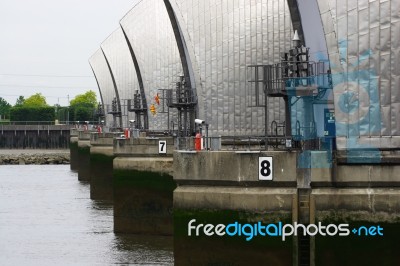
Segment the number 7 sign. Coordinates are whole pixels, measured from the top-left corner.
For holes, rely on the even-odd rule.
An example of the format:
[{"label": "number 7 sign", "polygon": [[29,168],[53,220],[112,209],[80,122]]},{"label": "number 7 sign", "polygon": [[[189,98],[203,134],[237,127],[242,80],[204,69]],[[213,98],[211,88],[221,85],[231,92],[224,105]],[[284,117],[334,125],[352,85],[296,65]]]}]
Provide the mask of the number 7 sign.
[{"label": "number 7 sign", "polygon": [[159,143],[159,147],[158,145],[159,149],[159,154],[165,154],[167,153],[166,140],[160,140]]},{"label": "number 7 sign", "polygon": [[272,180],[273,178],[273,157],[259,157],[259,170],[258,168],[259,174],[259,180]]}]

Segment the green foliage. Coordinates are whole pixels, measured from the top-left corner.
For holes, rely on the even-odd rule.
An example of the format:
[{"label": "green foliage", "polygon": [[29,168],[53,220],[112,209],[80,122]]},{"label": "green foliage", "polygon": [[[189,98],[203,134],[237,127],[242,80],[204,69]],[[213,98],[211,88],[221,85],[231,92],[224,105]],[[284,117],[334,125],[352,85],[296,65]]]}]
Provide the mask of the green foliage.
[{"label": "green foliage", "polygon": [[91,107],[79,106],[75,108],[74,109],[74,120],[77,121],[93,121],[93,110],[95,110]]},{"label": "green foliage", "polygon": [[69,120],[68,107],[66,107],[56,106],[56,119],[59,121],[65,121]]},{"label": "green foliage", "polygon": [[21,106],[23,106],[25,101],[25,100],[24,96],[19,96],[19,97],[16,102],[14,106],[16,107]]},{"label": "green foliage", "polygon": [[46,101],[46,98],[40,93],[36,93],[25,100],[23,104],[24,107],[48,107],[48,105]]},{"label": "green foliage", "polygon": [[97,103],[97,97],[95,92],[91,90],[87,92],[86,93],[77,95],[75,98],[70,101],[70,105],[73,106],[81,105],[95,107]]},{"label": "green foliage", "polygon": [[47,106],[46,99],[41,93],[37,93],[26,99],[21,95],[17,100],[15,106],[10,109],[10,120],[13,121],[54,121],[55,117],[55,111],[54,107]]},{"label": "green foliage", "polygon": [[4,119],[5,117],[9,117],[9,113],[12,106],[4,99],[1,96],[0,98],[0,113],[1,119]]},{"label": "green foliage", "polygon": [[94,111],[97,105],[97,101],[96,94],[95,92],[90,90],[84,94],[77,95],[75,98],[70,101],[70,116],[71,114],[70,120],[75,121],[91,121],[95,118],[93,118]]},{"label": "green foliage", "polygon": [[54,107],[37,107],[22,106],[18,107],[12,107],[10,111],[10,117],[12,121],[54,121],[55,117],[55,111]]}]

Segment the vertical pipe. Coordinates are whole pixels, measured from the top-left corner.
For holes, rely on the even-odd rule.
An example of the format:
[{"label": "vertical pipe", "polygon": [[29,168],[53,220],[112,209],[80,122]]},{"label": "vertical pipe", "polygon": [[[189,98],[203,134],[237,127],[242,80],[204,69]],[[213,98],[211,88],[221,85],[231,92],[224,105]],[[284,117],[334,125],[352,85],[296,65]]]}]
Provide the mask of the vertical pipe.
[{"label": "vertical pipe", "polygon": [[264,78],[266,79],[268,86],[267,84],[266,88],[264,92],[265,104],[265,149],[268,150],[268,126],[269,122],[268,117],[268,100],[269,80],[271,79],[270,74],[266,66],[264,66],[264,71],[266,75]]},{"label": "vertical pipe", "polygon": [[185,136],[188,136],[188,128],[187,119],[188,113],[188,109],[185,108],[184,111],[184,128]]},{"label": "vertical pipe", "polygon": [[256,104],[254,105],[259,106],[259,78],[258,74],[259,66],[256,66],[254,67],[255,71],[255,90]]}]

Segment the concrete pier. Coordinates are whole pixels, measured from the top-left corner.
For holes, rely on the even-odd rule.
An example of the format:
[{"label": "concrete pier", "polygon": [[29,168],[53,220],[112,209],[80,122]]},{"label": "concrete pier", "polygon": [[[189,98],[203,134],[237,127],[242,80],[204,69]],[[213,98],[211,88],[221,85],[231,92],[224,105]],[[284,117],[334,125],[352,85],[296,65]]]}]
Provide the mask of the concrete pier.
[{"label": "concrete pier", "polygon": [[78,171],[79,167],[78,150],[78,130],[75,128],[74,128],[70,130],[70,142],[69,146],[70,150],[70,169],[76,171]]},{"label": "concrete pier", "polygon": [[[175,263],[179,265],[186,265],[194,263],[205,264],[257,264],[261,261],[265,261],[272,265],[293,265],[293,237],[284,242],[279,238],[265,237],[247,242],[243,236],[227,237],[188,236],[187,228],[190,220],[196,219],[196,224],[206,223],[217,224],[242,223],[290,223],[297,218],[296,160],[297,153],[270,151],[229,151],[207,152],[178,151],[174,152],[174,179],[179,186],[174,192],[174,249]],[[259,181],[259,157],[274,157],[273,181]],[[205,253],[204,246],[210,247]]]},{"label": "concrete pier", "polygon": [[78,180],[83,181],[90,181],[90,131],[78,130]]},{"label": "concrete pier", "polygon": [[96,200],[113,200],[113,184],[112,180],[113,172],[113,162],[114,158],[113,144],[114,138],[120,136],[122,133],[102,133],[92,132],[90,142],[90,198]]},{"label": "concrete pier", "polygon": [[362,158],[365,162],[359,161],[362,159],[349,157],[342,153],[338,153],[336,157],[336,162],[333,167],[329,172],[325,172],[325,174],[315,175],[311,177],[311,186],[316,188],[319,187],[366,188],[377,187],[400,187],[400,175],[398,174],[400,170],[400,152],[394,151],[381,151],[379,157],[369,158],[366,156]]},{"label": "concrete pier", "polygon": [[[394,248],[400,236],[400,177],[398,173],[400,169],[399,156],[398,151],[380,151],[378,157],[370,158],[367,153],[361,157],[354,158],[343,152],[336,153],[335,163],[330,172],[323,175],[313,175],[311,179],[310,208],[310,223],[337,224],[349,224],[352,236],[343,241],[343,237],[328,237],[317,236],[313,239],[312,252],[315,265],[325,264],[328,260],[330,265],[339,265],[347,263],[362,265],[376,265],[381,264],[394,265],[398,264],[398,254]],[[383,227],[383,236],[367,236],[365,230],[361,233],[357,230],[362,227],[368,228],[378,226]],[[365,256],[362,254],[374,254],[377,250],[386,250],[386,256]]]},{"label": "concrete pier", "polygon": [[[338,153],[331,162],[327,151],[305,151],[301,152],[275,151],[225,151],[211,152],[175,151],[174,156],[174,180],[179,184],[174,194],[175,263],[184,265],[192,263],[209,264],[216,263],[235,264],[256,263],[255,258],[272,265],[297,265],[301,262],[310,265],[326,265],[327,260],[332,265],[340,265],[352,260],[354,249],[359,259],[363,252],[375,252],[376,246],[391,253],[382,260],[389,264],[394,264],[393,258],[397,257],[390,245],[394,245],[400,235],[400,183],[398,154],[394,152],[382,152],[378,163],[358,163]],[[362,242],[351,234],[346,240],[349,252],[343,252],[343,237],[292,237],[284,242],[279,239],[261,237],[248,243],[241,238],[224,237],[188,236],[188,222],[196,218],[196,224],[214,224],[272,222],[311,224],[320,222],[325,225],[345,223],[349,225],[351,230],[360,226],[385,226],[386,233],[385,238],[363,238]],[[260,158],[273,157],[272,180],[260,180]],[[377,257],[373,264],[378,264],[383,258]],[[212,247],[205,252],[203,250],[206,245]],[[335,254],[335,262],[331,261],[331,254]],[[369,264],[372,258],[364,263]]]},{"label": "concrete pier", "polygon": [[[217,183],[229,183],[233,185],[238,185],[267,186],[296,187],[296,152],[268,151],[270,152],[258,151],[224,151],[206,152],[184,151],[176,151],[174,154],[174,179],[177,183],[182,184],[192,183],[205,185],[210,180],[214,186]],[[274,157],[274,178],[273,182],[269,181],[259,181],[258,166],[259,163],[258,158],[267,156]]]},{"label": "concrete pier", "polygon": [[[241,224],[272,223],[292,224],[296,222],[304,225],[321,223],[325,225],[347,223],[351,229],[363,226],[383,226],[386,234],[384,239],[363,237],[361,246],[360,239],[352,235],[346,238],[346,246],[362,257],[362,252],[374,252],[377,246],[391,253],[381,261],[393,265],[393,249],[400,234],[400,177],[397,173],[400,169],[399,153],[392,151],[381,152],[380,160],[362,163],[339,152],[330,155],[325,151],[204,151],[175,150],[174,138],[121,138],[119,133],[100,134],[92,133],[89,145],[87,132],[79,132],[78,145],[80,167],[84,161],[85,149],[90,149],[91,198],[96,199],[113,199],[114,209],[114,232],[121,233],[174,235],[174,255],[176,265],[199,264],[257,264],[260,260],[272,265],[320,265],[330,260],[332,265],[340,265],[352,260],[353,252],[343,252],[342,237],[310,237],[296,236],[289,237],[284,241],[278,237],[256,237],[248,242],[244,236],[225,237],[188,236],[188,223],[194,219],[194,224],[228,224],[237,222]],[[376,265],[379,259],[370,258]],[[331,253],[336,259],[331,261]]]},{"label": "concrete pier", "polygon": [[[333,224],[337,225],[342,224],[349,224],[350,236],[344,238],[339,236],[331,237],[315,236],[313,248],[311,251],[315,254],[315,265],[343,265],[349,263],[353,265],[397,265],[399,261],[398,250],[396,249],[400,235],[400,189],[388,187],[384,188],[337,188],[332,187],[312,189],[311,197],[311,218],[313,223],[320,222],[325,225]],[[377,235],[377,231],[374,232],[367,230],[378,227],[382,228],[382,236]],[[365,254],[375,254],[378,256],[365,256]],[[385,255],[381,255],[380,251],[384,251]],[[362,232],[361,227],[366,228]],[[371,232],[375,235],[367,235]],[[324,263],[329,260],[328,264]]]},{"label": "concrete pier", "polygon": [[[114,140],[114,154],[116,157],[113,162],[114,216],[114,231],[120,233],[150,234],[159,235],[172,235],[173,231],[172,218],[172,213],[173,191],[176,186],[172,179],[173,171],[173,160],[172,156],[173,146],[173,138],[143,138],[121,139],[118,138]],[[159,141],[166,141],[162,149],[167,153],[159,153],[160,144]]]}]

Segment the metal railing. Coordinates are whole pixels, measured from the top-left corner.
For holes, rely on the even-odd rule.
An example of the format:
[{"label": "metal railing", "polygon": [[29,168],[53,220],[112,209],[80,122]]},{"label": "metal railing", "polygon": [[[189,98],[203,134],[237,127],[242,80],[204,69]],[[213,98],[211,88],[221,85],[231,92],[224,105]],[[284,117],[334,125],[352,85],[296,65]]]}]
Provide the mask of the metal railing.
[{"label": "metal railing", "polygon": [[194,89],[193,89],[189,87],[183,87],[185,88],[172,89],[166,90],[166,102],[168,107],[173,108],[184,107],[195,106],[197,103],[197,98],[194,93]]},{"label": "metal railing", "polygon": [[[300,149],[299,142],[293,141],[291,137],[281,136],[271,136],[267,137],[261,136],[227,136],[209,137],[201,136],[203,150],[218,151],[216,150],[237,151],[256,151],[267,150],[268,146],[276,150],[287,150]],[[196,137],[178,137],[176,143],[176,149],[180,150],[195,151],[195,145]]]},{"label": "metal railing", "polygon": [[260,98],[266,94],[271,97],[281,97],[286,95],[293,96],[298,96],[311,95],[316,96],[323,93],[326,89],[331,87],[331,82],[330,73],[328,69],[327,62],[323,61],[316,62],[312,61],[299,62],[297,61],[282,61],[282,62],[270,65],[252,65],[248,66],[248,82],[253,84],[254,88],[252,89],[250,95],[255,96],[253,106],[263,106],[264,104]]},{"label": "metal railing", "polygon": [[[0,121],[0,125],[69,125],[84,124],[84,122],[82,121],[57,121],[57,122],[53,120],[51,121]],[[96,124],[99,122],[97,121],[88,121],[90,125],[91,124]]]}]

